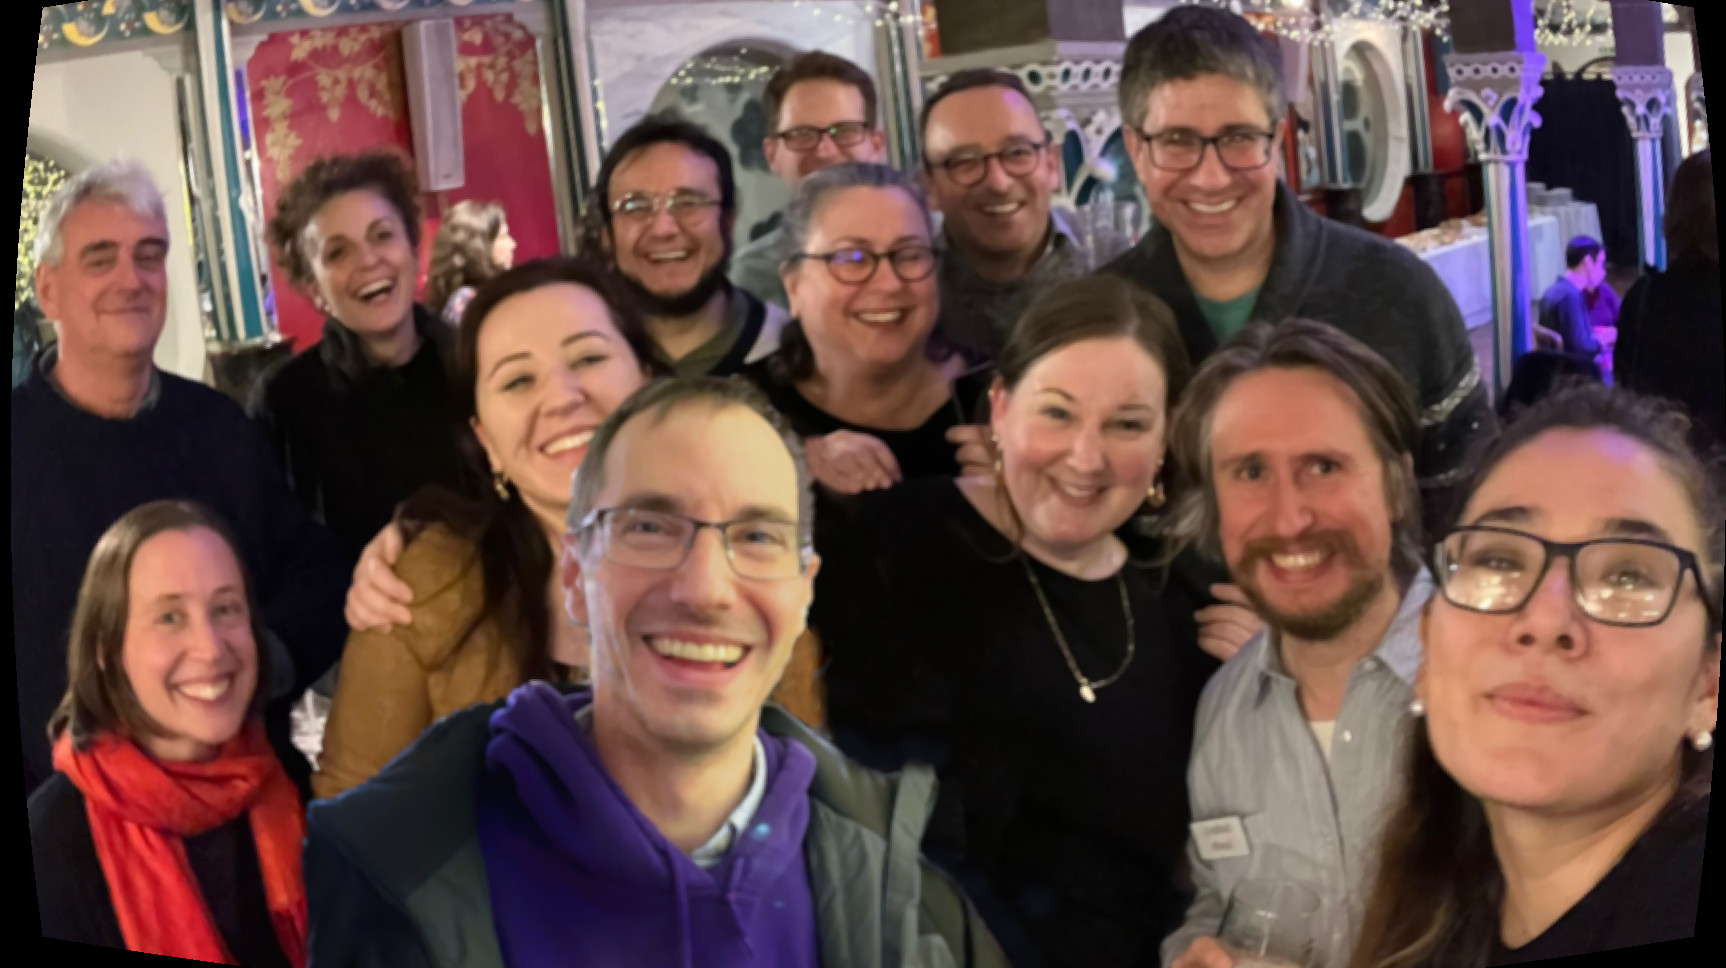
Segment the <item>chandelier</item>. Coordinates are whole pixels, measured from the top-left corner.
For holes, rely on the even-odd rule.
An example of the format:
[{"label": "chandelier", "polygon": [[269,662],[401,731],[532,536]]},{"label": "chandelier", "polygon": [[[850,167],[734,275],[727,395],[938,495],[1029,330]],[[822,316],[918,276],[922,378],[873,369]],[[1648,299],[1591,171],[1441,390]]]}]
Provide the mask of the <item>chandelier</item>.
[{"label": "chandelier", "polygon": [[1535,4],[1535,36],[1538,43],[1544,46],[1585,46],[1595,44],[1612,36],[1612,20],[1610,4],[1599,0],[1541,0]]},{"label": "chandelier", "polygon": [[1308,44],[1332,41],[1338,21],[1375,21],[1432,32],[1442,39],[1449,40],[1449,0],[1261,0],[1179,0],[1184,4],[1200,4],[1223,8],[1247,17],[1260,28],[1297,43]]}]

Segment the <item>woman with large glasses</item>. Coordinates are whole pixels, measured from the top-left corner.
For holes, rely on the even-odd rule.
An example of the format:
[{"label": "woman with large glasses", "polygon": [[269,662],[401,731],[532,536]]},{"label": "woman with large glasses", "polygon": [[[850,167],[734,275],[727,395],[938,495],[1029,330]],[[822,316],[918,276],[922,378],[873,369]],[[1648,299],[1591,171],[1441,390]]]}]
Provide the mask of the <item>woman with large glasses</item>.
[{"label": "woman with large glasses", "polygon": [[778,352],[744,371],[805,439],[812,475],[832,493],[845,494],[888,488],[902,480],[928,476],[958,477],[961,467],[947,431],[969,422],[986,388],[982,375],[964,375],[964,361],[935,332],[939,302],[932,223],[920,189],[906,176],[881,164],[847,163],[813,174],[803,182],[782,220],[790,247],[781,270],[794,320],[783,332]]},{"label": "woman with large glasses", "polygon": [[1532,407],[1487,453],[1471,485],[1459,520],[1434,552],[1434,571],[1441,590],[1423,620],[1425,663],[1416,681],[1416,723],[1407,769],[1405,800],[1387,824],[1378,877],[1353,968],[1482,968],[1687,937],[1695,932],[1709,801],[1720,673],[1723,507],[1718,483],[1687,444],[1688,420],[1666,405],[1595,385],[1567,391]]}]

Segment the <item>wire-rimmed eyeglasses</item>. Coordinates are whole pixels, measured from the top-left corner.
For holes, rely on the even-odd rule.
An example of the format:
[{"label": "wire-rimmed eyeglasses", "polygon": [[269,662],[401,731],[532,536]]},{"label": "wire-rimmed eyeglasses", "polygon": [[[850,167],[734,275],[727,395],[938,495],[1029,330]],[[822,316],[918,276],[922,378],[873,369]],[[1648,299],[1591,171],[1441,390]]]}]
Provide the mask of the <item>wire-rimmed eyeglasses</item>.
[{"label": "wire-rimmed eyeglasses", "polygon": [[724,522],[706,522],[673,512],[621,507],[594,509],[578,526],[578,534],[592,534],[603,557],[618,564],[650,570],[669,571],[679,568],[687,559],[699,532],[708,527],[717,531],[733,571],[741,578],[765,581],[783,581],[803,575],[809,561],[810,549],[802,540],[798,523],[752,515]]},{"label": "wire-rimmed eyeglasses", "polygon": [[816,150],[824,136],[837,147],[842,148],[855,147],[865,140],[872,128],[866,122],[844,121],[824,127],[808,126],[799,126],[771,135],[779,140],[791,151],[802,154]]}]

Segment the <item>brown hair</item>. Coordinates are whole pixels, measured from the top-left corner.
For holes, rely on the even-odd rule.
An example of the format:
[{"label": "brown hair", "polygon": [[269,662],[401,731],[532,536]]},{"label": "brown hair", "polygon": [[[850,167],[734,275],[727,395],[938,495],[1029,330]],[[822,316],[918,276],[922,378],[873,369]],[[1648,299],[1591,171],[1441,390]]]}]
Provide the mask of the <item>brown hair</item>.
[{"label": "brown hair", "polygon": [[252,596],[252,584],[229,529],[203,505],[185,501],[156,501],[137,507],[119,519],[99,539],[87,565],[72,618],[67,661],[67,691],[47,724],[51,744],[69,729],[74,747],[81,750],[101,734],[112,733],[134,737],[162,735],[162,730],[141,707],[126,674],[122,657],[130,612],[130,580],[134,559],[144,544],[161,533],[207,530],[218,536],[233,553],[240,570],[256,652],[257,678],[251,705],[253,715],[261,714],[270,683],[270,660],[261,615]]},{"label": "brown hair", "polygon": [[307,290],[316,285],[311,261],[303,245],[303,234],[320,209],[332,199],[354,191],[371,191],[392,205],[401,218],[411,247],[417,252],[421,240],[420,209],[416,179],[409,165],[400,155],[385,150],[360,154],[325,157],[313,161],[282,191],[277,200],[275,216],[270,220],[267,232],[276,260],[294,286]]},{"label": "brown hair", "polygon": [[776,71],[769,80],[763,94],[763,104],[770,133],[779,133],[779,119],[784,98],[796,84],[807,81],[823,80],[839,82],[857,88],[864,102],[864,117],[860,120],[872,130],[876,125],[877,93],[873,79],[855,63],[823,51],[811,51],[794,58]]},{"label": "brown hair", "polygon": [[502,500],[494,489],[488,459],[470,425],[477,414],[477,389],[480,377],[477,347],[481,331],[496,308],[510,297],[552,285],[569,284],[592,290],[609,306],[612,320],[639,366],[650,378],[666,371],[654,353],[640,313],[621,293],[611,274],[589,258],[558,257],[525,262],[482,284],[463,314],[449,366],[450,398],[462,460],[460,493],[436,486],[421,489],[397,510],[397,521],[410,537],[432,523],[442,524],[474,544],[476,561],[482,571],[484,591],[482,607],[457,641],[464,642],[486,621],[495,622],[526,679],[549,678],[551,630],[542,593],[556,565],[544,531],[515,491]]},{"label": "brown hair", "polygon": [[1211,463],[1210,429],[1217,406],[1228,389],[1243,376],[1272,369],[1311,369],[1330,375],[1353,392],[1368,436],[1383,464],[1386,501],[1393,519],[1393,569],[1404,580],[1418,571],[1422,558],[1420,498],[1412,463],[1419,446],[1420,414],[1408,384],[1386,360],[1358,340],[1324,323],[1291,318],[1275,325],[1263,322],[1251,324],[1203,364],[1188,387],[1172,421],[1169,448],[1174,470],[1173,494],[1163,524],[1168,562],[1194,546],[1213,560],[1223,561],[1218,528],[1219,516]]},{"label": "brown hair", "polygon": [[1712,179],[1711,148],[1706,148],[1683,161],[1674,173],[1666,207],[1664,228],[1671,263],[1693,262],[1711,266],[1719,265],[1717,225],[1714,185]]},{"label": "brown hair", "polygon": [[[1403,797],[1386,824],[1361,938],[1349,968],[1481,968],[1486,965],[1499,930],[1504,885],[1483,806],[1445,771],[1433,752],[1424,719],[1416,720],[1404,766]],[[1560,429],[1605,429],[1653,450],[1684,491],[1706,539],[1699,555],[1706,578],[1700,591],[1710,618],[1703,654],[1718,650],[1723,559],[1726,555],[1726,508],[1719,486],[1718,461],[1706,461],[1688,445],[1689,419],[1669,403],[1596,384],[1567,389],[1532,406],[1478,456],[1451,525],[1456,525],[1466,501],[1506,459],[1549,431]],[[1713,752],[1698,752],[1686,745],[1680,749],[1680,790],[1666,810],[1667,814],[1710,793]]]},{"label": "brown hair", "polygon": [[1143,28],[1130,39],[1123,55],[1118,90],[1121,117],[1130,129],[1143,130],[1151,92],[1166,83],[1217,74],[1247,85],[1258,94],[1273,128],[1279,126],[1286,113],[1280,47],[1240,15],[1217,7],[1191,6],[1172,9],[1165,16]]},{"label": "brown hair", "polygon": [[[1093,339],[1127,338],[1135,341],[1163,370],[1166,386],[1165,406],[1170,409],[1182,395],[1192,375],[1192,365],[1172,310],[1156,295],[1115,276],[1092,275],[1056,284],[1038,295],[1014,325],[996,362],[996,382],[1010,392],[1017,388],[1028,371],[1039,362],[1070,345]],[[997,476],[998,493],[1004,498],[1014,533],[1009,536],[1017,547],[1023,540],[1024,522],[1003,483]]]},{"label": "brown hair", "polygon": [[[970,68],[953,73],[937,91],[928,98],[923,105],[918,128],[920,135],[926,136],[929,121],[936,106],[948,97],[968,90],[995,87],[1017,92],[1031,107],[1034,113],[1037,109],[1036,102],[1024,81],[1015,73],[993,68]],[[926,154],[924,160],[925,168],[930,167]]]},{"label": "brown hair", "polygon": [[425,303],[432,312],[441,315],[453,294],[463,287],[476,287],[497,275],[502,270],[493,261],[492,248],[506,225],[505,213],[500,205],[469,200],[457,203],[445,216],[433,243],[427,274]]}]

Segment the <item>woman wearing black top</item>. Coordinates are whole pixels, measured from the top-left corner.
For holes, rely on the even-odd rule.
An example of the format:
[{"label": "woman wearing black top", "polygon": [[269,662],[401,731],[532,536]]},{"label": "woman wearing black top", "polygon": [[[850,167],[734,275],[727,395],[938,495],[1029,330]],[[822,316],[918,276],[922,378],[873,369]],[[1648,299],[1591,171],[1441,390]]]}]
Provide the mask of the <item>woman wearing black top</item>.
[{"label": "woman wearing black top", "polygon": [[225,528],[205,509],[186,502],[144,504],[121,518],[98,542],[82,582],[68,649],[68,691],[49,723],[56,773],[29,798],[28,817],[42,937],[257,968],[304,968],[308,910],[300,868],[304,827],[301,801],[266,740],[258,718],[271,670],[244,573]]},{"label": "woman wearing black top", "polygon": [[277,258],[289,279],[329,315],[319,345],[265,374],[254,391],[250,411],[278,449],[296,497],[342,541],[353,562],[367,541],[390,521],[397,504],[426,484],[457,484],[459,461],[450,415],[446,362],[452,343],[450,328],[414,302],[420,225],[414,178],[399,157],[383,153],[316,160],[282,192],[269,230]]},{"label": "woman wearing black top", "polygon": [[996,459],[992,477],[915,481],[863,499],[844,543],[825,551],[811,621],[829,648],[829,717],[834,737],[851,756],[888,770],[912,758],[933,762],[941,773],[941,797],[925,849],[959,875],[1016,966],[1155,966],[1160,939],[1179,921],[1185,903],[1177,873],[1187,833],[1186,767],[1197,699],[1215,663],[1198,648],[1193,610],[1200,596],[1145,565],[1156,553],[1127,524],[1145,505],[1162,503],[1159,479],[1168,404],[1189,376],[1189,364],[1169,310],[1153,297],[1113,278],[1095,277],[1058,285],[1032,306],[1008,340],[989,399]]},{"label": "woman wearing black top", "polygon": [[777,353],[744,370],[805,440],[811,472],[830,494],[854,494],[925,476],[956,477],[960,469],[955,445],[947,440],[948,430],[970,422],[987,383],[979,375],[965,376],[963,359],[934,332],[939,303],[932,223],[920,189],[909,177],[883,165],[847,163],[817,172],[802,183],[782,222],[791,248],[781,269],[794,321],[786,327]]},{"label": "woman wearing black top", "polygon": [[1726,534],[1721,495],[1687,442],[1688,420],[1667,405],[1595,385],[1569,390],[1535,405],[1489,450],[1469,487],[1458,523],[1437,546],[1433,568],[1441,593],[1430,602],[1423,627],[1424,665],[1416,681],[1416,719],[1403,803],[1386,825],[1380,868],[1353,968],[1483,968],[1690,937],[1696,930],[1719,691],[1723,544]]}]

